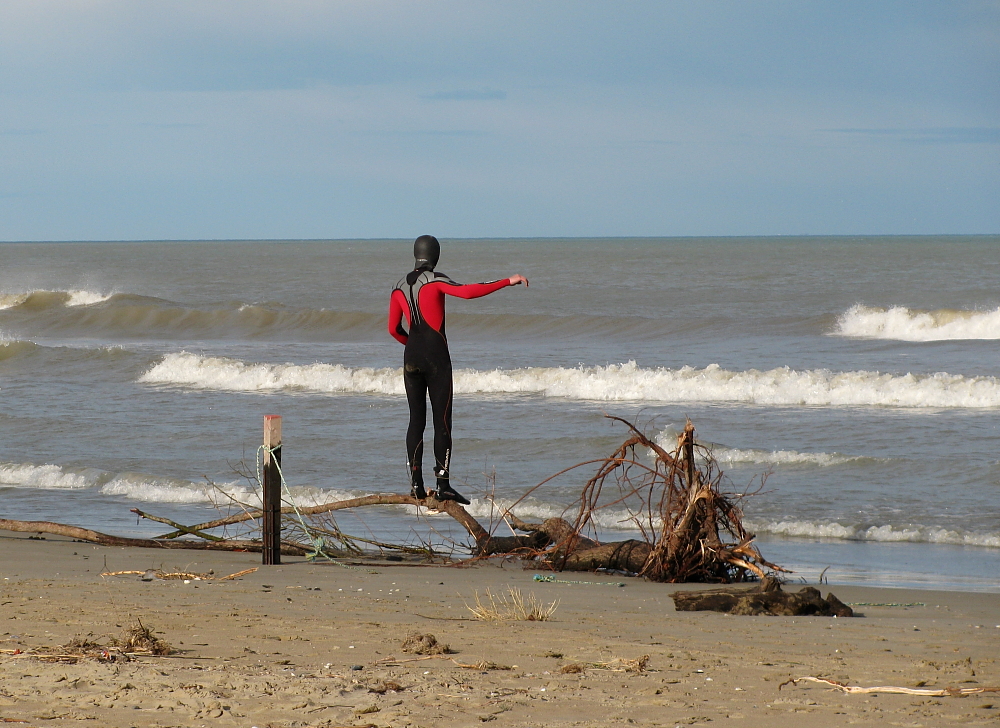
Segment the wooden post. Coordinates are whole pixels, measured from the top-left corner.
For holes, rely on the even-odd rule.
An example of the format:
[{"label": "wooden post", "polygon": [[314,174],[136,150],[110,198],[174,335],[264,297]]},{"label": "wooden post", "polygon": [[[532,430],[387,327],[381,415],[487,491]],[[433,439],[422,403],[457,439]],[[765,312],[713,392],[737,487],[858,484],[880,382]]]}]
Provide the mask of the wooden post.
[{"label": "wooden post", "polygon": [[262,555],[262,565],[277,565],[281,564],[280,555],[281,521],[281,478],[280,471],[282,434],[281,433],[281,415],[264,415],[264,446],[262,482],[263,492]]}]

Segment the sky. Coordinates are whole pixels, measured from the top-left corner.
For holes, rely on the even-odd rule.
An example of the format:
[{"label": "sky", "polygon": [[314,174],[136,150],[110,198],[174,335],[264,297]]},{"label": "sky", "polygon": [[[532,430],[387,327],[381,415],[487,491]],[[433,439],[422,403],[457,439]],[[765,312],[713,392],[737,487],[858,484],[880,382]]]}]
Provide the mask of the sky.
[{"label": "sky", "polygon": [[1000,234],[1000,1],[711,1],[471,0],[207,1],[4,0],[0,5],[0,240],[98,240],[408,238],[427,233],[449,238],[746,235]]}]

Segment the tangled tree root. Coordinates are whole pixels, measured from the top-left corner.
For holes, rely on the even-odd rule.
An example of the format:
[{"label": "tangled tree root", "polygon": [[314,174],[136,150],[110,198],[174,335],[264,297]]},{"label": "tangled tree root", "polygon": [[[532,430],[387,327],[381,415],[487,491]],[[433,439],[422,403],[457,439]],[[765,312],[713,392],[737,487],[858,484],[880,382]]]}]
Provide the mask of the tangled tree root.
[{"label": "tangled tree root", "polygon": [[[737,503],[743,497],[722,493],[723,476],[709,450],[695,442],[693,425],[688,421],[675,451],[669,453],[625,419],[609,417],[628,426],[631,436],[610,456],[599,462],[597,472],[583,487],[574,523],[557,517],[538,524],[527,524],[508,513],[510,525],[529,534],[531,540],[518,546],[521,551],[532,547],[553,569],[591,571],[599,568],[633,573],[657,582],[740,582],[764,578],[769,573],[785,571],[764,559],[753,543],[754,537],[742,526],[742,512]],[[629,509],[629,521],[644,538],[602,544],[583,535],[592,528],[594,514],[607,507],[609,503]],[[496,552],[490,539],[479,546],[482,555]],[[652,453],[653,465],[641,458],[636,449]],[[603,492],[610,487],[610,498]]]}]

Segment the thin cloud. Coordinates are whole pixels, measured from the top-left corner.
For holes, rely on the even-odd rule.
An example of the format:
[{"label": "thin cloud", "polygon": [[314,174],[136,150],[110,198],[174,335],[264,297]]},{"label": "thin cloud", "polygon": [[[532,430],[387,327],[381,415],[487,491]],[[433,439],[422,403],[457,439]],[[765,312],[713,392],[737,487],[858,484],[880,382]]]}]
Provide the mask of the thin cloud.
[{"label": "thin cloud", "polygon": [[477,130],[470,130],[457,129],[453,130],[360,130],[347,133],[357,136],[413,137],[427,136],[438,137],[478,137],[487,136],[488,132]]},{"label": "thin cloud", "polygon": [[139,127],[166,129],[203,128],[205,125],[201,123],[174,122],[155,123],[154,122],[140,122],[135,125]]},{"label": "thin cloud", "polygon": [[507,96],[506,92],[501,90],[485,89],[480,90],[456,90],[444,92],[439,92],[420,96],[423,100],[442,101],[446,100],[455,101],[472,101],[495,100],[505,100]]},{"label": "thin cloud", "polygon": [[894,137],[904,142],[918,144],[1000,144],[1000,128],[994,127],[934,127],[921,129],[885,128],[848,128],[826,130],[832,132],[853,135],[875,137]]}]

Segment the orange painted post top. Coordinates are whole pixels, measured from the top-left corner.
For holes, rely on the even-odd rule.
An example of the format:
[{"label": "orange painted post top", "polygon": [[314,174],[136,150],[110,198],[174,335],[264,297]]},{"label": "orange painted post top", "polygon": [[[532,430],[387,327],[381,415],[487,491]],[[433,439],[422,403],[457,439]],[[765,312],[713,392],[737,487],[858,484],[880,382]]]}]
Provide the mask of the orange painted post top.
[{"label": "orange painted post top", "polygon": [[282,440],[282,417],[279,415],[264,415],[264,421],[263,444],[265,448],[264,459],[265,464],[270,463],[270,450],[281,446]]}]

